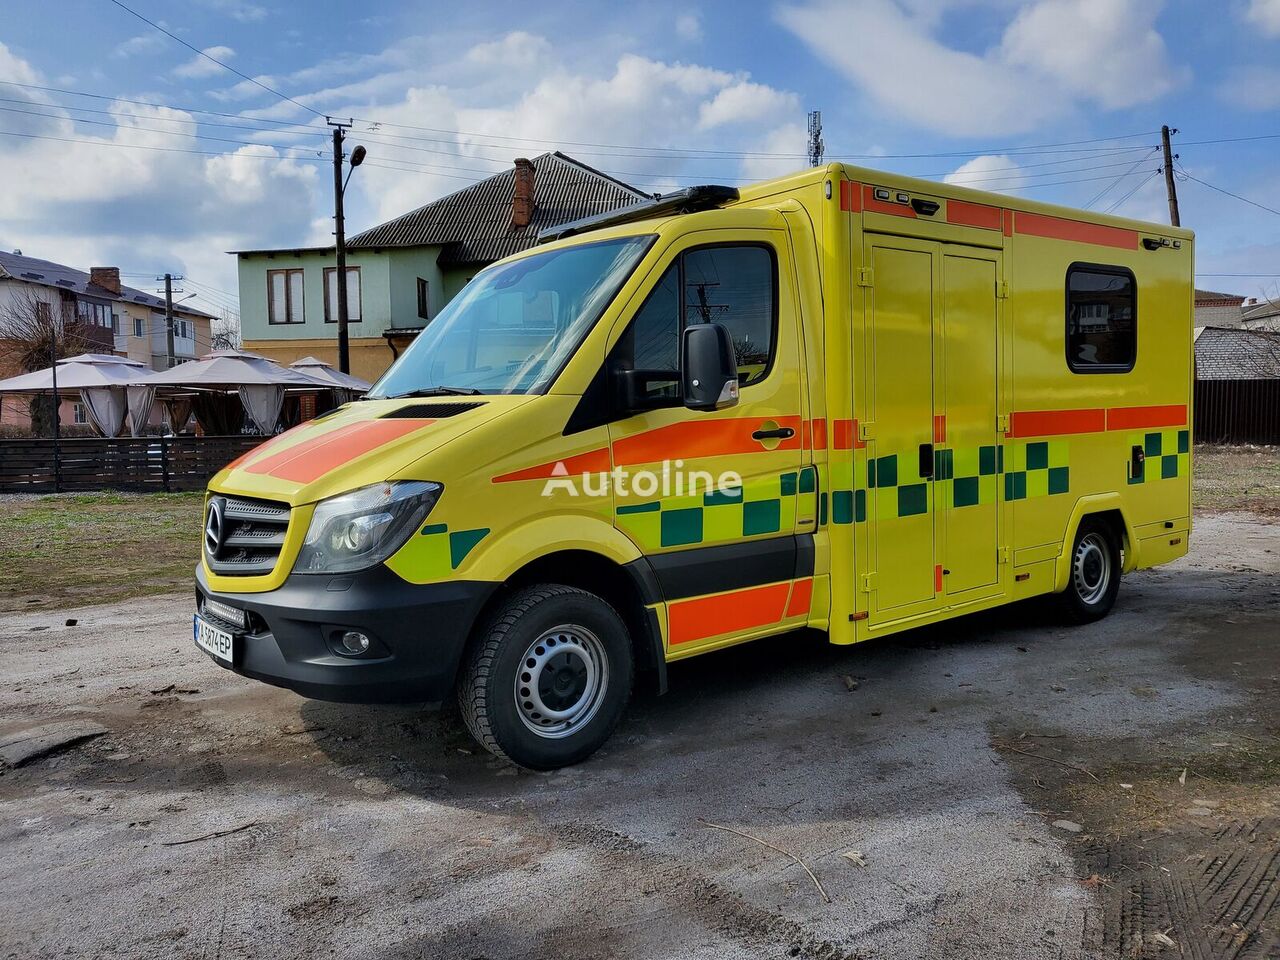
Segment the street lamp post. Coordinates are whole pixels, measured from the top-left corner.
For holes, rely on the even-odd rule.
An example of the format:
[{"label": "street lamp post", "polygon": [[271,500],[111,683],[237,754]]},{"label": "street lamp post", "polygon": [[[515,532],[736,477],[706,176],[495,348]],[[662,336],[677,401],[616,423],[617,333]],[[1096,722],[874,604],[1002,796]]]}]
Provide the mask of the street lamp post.
[{"label": "street lamp post", "polygon": [[[350,373],[349,346],[345,226],[343,201],[347,182],[351,171],[343,178],[343,145],[345,133],[352,123],[341,123],[327,117],[327,121],[333,128],[334,203],[335,211],[336,288],[338,335],[338,368],[343,373]],[[363,146],[357,145],[348,161],[352,171],[363,162],[366,152]]]}]

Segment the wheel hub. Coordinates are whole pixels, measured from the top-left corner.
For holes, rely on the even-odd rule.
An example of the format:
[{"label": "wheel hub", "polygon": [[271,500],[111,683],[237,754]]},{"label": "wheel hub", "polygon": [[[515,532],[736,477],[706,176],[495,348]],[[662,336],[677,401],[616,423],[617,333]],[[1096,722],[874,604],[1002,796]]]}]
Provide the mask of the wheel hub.
[{"label": "wheel hub", "polygon": [[1081,539],[1073,558],[1072,570],[1073,584],[1080,598],[1084,603],[1092,605],[1101,601],[1109,589],[1112,573],[1112,564],[1110,551],[1103,537],[1096,533],[1090,533]]},{"label": "wheel hub", "polygon": [[593,717],[602,702],[608,681],[608,664],[603,645],[593,632],[579,625],[561,625],[543,633],[526,650],[513,688],[519,715],[526,727],[541,737],[558,738],[570,735]]}]

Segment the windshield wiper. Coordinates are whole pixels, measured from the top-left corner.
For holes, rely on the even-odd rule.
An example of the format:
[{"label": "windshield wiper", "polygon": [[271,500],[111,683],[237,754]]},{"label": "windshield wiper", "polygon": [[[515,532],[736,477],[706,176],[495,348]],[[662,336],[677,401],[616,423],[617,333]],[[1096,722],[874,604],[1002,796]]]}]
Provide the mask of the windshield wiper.
[{"label": "windshield wiper", "polygon": [[437,386],[417,389],[403,393],[388,396],[382,399],[393,399],[440,396],[475,396],[482,395],[481,391],[474,388],[451,386]]}]

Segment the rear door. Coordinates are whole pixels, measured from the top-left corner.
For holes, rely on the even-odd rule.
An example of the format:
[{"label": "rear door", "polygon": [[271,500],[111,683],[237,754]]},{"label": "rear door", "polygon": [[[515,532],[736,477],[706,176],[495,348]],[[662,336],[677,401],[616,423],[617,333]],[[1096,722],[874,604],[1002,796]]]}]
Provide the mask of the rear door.
[{"label": "rear door", "polygon": [[871,597],[870,619],[874,627],[999,592],[1001,450],[998,437],[1001,252],[913,238],[867,234],[864,255],[872,276],[866,311],[870,362],[863,394],[866,447],[866,515],[871,524],[866,571]]}]

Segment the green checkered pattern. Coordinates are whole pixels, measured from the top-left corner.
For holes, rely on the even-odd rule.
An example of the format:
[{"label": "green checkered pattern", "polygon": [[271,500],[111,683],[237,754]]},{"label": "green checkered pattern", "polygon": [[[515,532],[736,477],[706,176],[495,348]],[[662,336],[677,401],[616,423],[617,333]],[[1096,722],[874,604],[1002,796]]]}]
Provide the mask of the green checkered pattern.
[{"label": "green checkered pattern", "polygon": [[643,549],[648,550],[731,541],[793,531],[799,498],[808,497],[807,513],[813,514],[812,498],[816,496],[816,471],[812,466],[800,470],[748,481],[738,488],[620,505],[616,510],[617,524]]},{"label": "green checkered pattern", "polygon": [[1066,440],[1053,440],[1010,444],[1011,461],[1004,475],[1004,499],[1009,500],[1018,500],[1067,493],[1070,485],[1069,446]]},{"label": "green checkered pattern", "polygon": [[1130,458],[1128,484],[1137,484],[1158,480],[1189,476],[1189,430],[1177,428],[1130,435],[1129,440],[1130,447],[1142,447],[1145,453],[1145,461],[1138,465],[1136,475]]},{"label": "green checkered pattern", "polygon": [[421,573],[424,581],[446,578],[459,567],[478,543],[490,532],[490,528],[482,528],[450,532],[446,523],[424,525],[418,536],[410,540],[402,549],[411,551],[414,570]]},{"label": "green checkered pattern", "polygon": [[[948,509],[995,503],[998,499],[1015,500],[1066,493],[1069,489],[1069,448],[1066,441],[1057,440],[963,448],[935,448],[932,498],[939,508]],[[832,502],[828,513],[826,493],[820,497],[819,523],[848,524],[867,520],[869,496],[877,519],[891,519],[929,513],[931,499],[928,480],[919,476],[918,455],[890,455],[867,459],[865,486],[853,482],[853,470],[849,464],[831,465]],[[1006,445],[1010,461],[1006,465]]]}]

